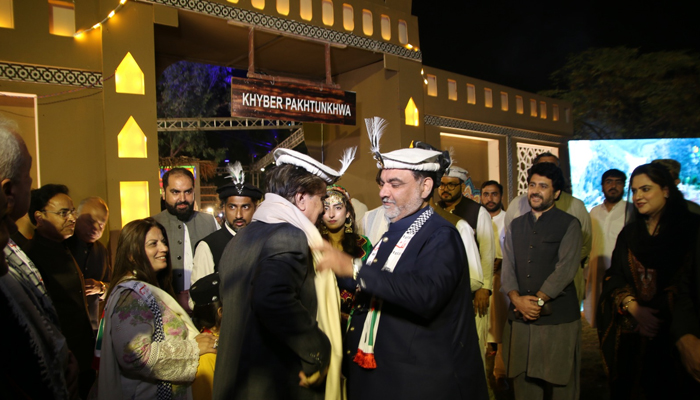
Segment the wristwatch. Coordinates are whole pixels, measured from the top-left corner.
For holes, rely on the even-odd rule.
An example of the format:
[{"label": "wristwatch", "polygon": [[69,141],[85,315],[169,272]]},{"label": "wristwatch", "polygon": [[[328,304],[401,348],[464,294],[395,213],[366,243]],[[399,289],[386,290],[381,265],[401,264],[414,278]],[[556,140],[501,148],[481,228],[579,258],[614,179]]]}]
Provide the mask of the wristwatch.
[{"label": "wristwatch", "polygon": [[539,307],[543,307],[545,303],[545,302],[542,298],[538,298],[537,303],[537,304]]},{"label": "wristwatch", "polygon": [[353,276],[353,280],[357,280],[357,276],[359,272],[362,267],[363,263],[361,258],[353,258],[352,260]]}]

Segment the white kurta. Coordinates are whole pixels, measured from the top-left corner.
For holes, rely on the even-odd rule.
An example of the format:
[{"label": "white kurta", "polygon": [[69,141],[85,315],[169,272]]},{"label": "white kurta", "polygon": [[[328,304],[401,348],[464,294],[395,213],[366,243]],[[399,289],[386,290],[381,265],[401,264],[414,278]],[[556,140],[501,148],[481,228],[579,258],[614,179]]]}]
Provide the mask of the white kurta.
[{"label": "white kurta", "polygon": [[[501,343],[504,325],[507,318],[507,309],[510,302],[506,294],[500,292],[500,270],[493,274],[493,289],[491,303],[489,310],[489,319],[490,317],[487,343]],[[505,234],[504,224],[506,211],[502,211],[492,218],[495,240],[495,258],[503,260],[501,236]]]},{"label": "white kurta", "polygon": [[[192,285],[198,280],[215,272],[214,268],[215,264],[211,250],[206,242],[201,241],[195,249],[192,272],[190,281]],[[228,223],[224,223],[225,228],[235,237],[236,232],[228,226]],[[191,302],[189,306],[193,306]]]},{"label": "white kurta", "polygon": [[625,211],[626,207],[629,203],[625,201],[619,201],[609,212],[603,203],[593,208],[590,213],[592,225],[592,245],[587,274],[586,291],[584,303],[584,311],[585,317],[592,327],[596,327],[595,320],[598,300],[602,287],[602,282],[605,272],[610,266],[612,253],[614,249],[618,235],[624,226],[625,220]]}]

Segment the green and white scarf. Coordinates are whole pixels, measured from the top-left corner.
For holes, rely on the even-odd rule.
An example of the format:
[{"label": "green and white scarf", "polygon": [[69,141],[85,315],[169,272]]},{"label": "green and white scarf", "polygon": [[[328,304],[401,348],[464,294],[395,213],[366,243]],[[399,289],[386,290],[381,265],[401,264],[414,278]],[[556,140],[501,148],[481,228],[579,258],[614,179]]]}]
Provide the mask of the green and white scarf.
[{"label": "green and white scarf", "polygon": [[[370,310],[365,320],[358,349],[353,361],[363,368],[370,369],[375,369],[377,366],[374,354],[374,350],[381,314],[382,300],[373,295],[370,304]],[[433,209],[428,207],[410,226],[402,236],[393,249],[382,268],[383,271],[393,272],[400,258],[411,240],[424,224],[434,213]],[[380,239],[365,263],[370,266],[375,259],[382,242]]]}]

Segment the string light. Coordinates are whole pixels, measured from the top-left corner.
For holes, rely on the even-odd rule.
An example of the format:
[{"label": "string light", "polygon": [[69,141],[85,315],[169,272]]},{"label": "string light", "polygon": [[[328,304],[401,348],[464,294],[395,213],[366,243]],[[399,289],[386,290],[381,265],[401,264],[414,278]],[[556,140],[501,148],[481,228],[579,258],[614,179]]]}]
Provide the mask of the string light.
[{"label": "string light", "polygon": [[91,31],[99,28],[108,20],[115,16],[115,15],[123,6],[128,0],[120,0],[120,1],[116,8],[109,13],[107,17],[106,17],[101,21],[95,24],[91,27],[87,29],[76,32],[73,37],[77,38]]}]

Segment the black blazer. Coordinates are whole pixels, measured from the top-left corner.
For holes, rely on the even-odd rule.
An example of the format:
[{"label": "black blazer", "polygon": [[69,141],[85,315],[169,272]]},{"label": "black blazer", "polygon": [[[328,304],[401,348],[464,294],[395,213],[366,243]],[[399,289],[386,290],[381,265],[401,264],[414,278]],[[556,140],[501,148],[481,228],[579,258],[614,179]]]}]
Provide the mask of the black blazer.
[{"label": "black blazer", "polygon": [[83,276],[65,242],[53,242],[37,232],[23,250],[34,263],[40,273],[57,312],[62,332],[66,338],[69,349],[73,352],[78,362],[80,371],[90,371],[92,362],[95,342],[92,326],[90,322],[84,289],[84,281]]},{"label": "black blazer", "polygon": [[219,271],[221,278],[220,291],[223,302],[223,317],[216,364],[213,399],[324,399],[324,386],[308,389],[300,387],[298,373],[303,370],[307,376],[328,366],[330,362],[330,341],[319,328],[316,320],[317,304],[312,259],[305,234],[299,229],[287,223],[273,224],[253,222],[234,237],[227,245],[219,264]]}]

